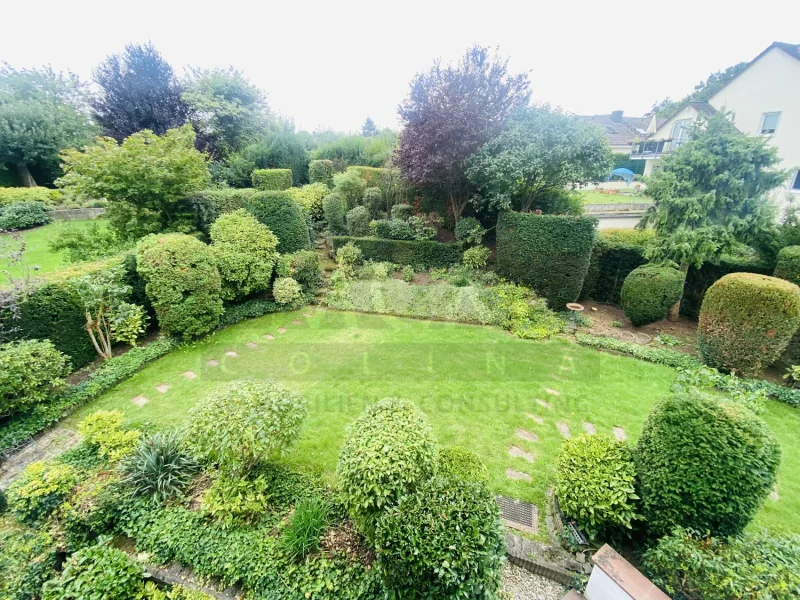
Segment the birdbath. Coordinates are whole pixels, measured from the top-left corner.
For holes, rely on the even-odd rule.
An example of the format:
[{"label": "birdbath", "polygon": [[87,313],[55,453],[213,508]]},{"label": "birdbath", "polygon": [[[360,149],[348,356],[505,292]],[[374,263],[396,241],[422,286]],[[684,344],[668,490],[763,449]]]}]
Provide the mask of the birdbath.
[{"label": "birdbath", "polygon": [[584,306],[578,303],[567,303],[566,308],[571,312],[570,316],[568,320],[568,326],[572,333],[578,327],[576,315],[585,310]]}]

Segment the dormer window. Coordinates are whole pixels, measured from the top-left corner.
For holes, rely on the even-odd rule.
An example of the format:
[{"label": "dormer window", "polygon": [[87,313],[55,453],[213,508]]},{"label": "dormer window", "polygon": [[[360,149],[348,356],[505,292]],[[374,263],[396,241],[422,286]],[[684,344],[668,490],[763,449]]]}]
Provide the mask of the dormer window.
[{"label": "dormer window", "polygon": [[766,113],[763,113],[761,120],[761,125],[759,129],[761,135],[770,135],[775,133],[777,128],[781,112],[770,112]]}]

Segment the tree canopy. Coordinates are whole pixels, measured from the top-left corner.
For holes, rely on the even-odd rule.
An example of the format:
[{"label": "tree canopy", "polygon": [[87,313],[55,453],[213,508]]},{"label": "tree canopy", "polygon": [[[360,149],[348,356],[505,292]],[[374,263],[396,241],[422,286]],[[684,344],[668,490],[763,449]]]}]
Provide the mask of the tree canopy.
[{"label": "tree canopy", "polygon": [[707,79],[697,84],[692,92],[680,100],[672,100],[668,97],[653,105],[652,110],[658,117],[669,117],[684,105],[690,102],[698,102],[707,101],[720,90],[746,67],[748,63],[742,62],[723,70],[715,72],[709,75]]},{"label": "tree canopy", "polygon": [[362,135],[365,137],[372,137],[374,136],[379,132],[374,122],[371,117],[367,117],[362,127]]}]

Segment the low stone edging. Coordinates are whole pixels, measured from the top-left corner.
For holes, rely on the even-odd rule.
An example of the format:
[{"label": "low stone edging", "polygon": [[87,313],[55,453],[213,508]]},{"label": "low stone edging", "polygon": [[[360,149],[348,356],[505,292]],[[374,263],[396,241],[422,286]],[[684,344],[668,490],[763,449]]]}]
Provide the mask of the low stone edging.
[{"label": "low stone edging", "polygon": [[57,209],[45,211],[51,220],[58,221],[83,220],[96,218],[105,212],[105,208],[100,207],[96,208]]}]

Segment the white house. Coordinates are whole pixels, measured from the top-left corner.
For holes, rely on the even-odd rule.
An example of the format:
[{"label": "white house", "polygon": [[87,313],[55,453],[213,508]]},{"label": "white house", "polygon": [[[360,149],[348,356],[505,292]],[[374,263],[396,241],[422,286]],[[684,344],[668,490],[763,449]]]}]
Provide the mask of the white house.
[{"label": "white house", "polygon": [[777,146],[782,162],[780,167],[792,171],[784,187],[775,194],[775,199],[780,205],[800,198],[800,45],[775,42],[753,60],[742,71],[706,102],[691,102],[671,116],[648,137],[634,143],[631,158],[646,161],[644,174],[648,175],[658,168],[659,158],[687,141],[687,128],[700,116],[724,109],[733,112],[735,126],[746,134],[768,136],[771,144]]}]

